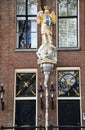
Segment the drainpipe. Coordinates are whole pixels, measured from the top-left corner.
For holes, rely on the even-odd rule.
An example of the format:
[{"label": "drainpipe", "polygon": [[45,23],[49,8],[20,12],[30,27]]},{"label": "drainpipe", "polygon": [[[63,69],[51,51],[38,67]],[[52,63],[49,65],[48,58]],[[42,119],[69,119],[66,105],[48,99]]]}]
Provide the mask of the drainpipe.
[{"label": "drainpipe", "polygon": [[45,103],[46,103],[45,106],[45,124],[46,130],[48,129],[49,122],[48,121],[48,117],[49,119],[48,114],[48,110],[49,106],[48,99],[48,83],[50,75],[51,72],[53,68],[53,64],[51,63],[44,63],[40,65],[40,67],[44,74],[44,85],[46,90]]}]

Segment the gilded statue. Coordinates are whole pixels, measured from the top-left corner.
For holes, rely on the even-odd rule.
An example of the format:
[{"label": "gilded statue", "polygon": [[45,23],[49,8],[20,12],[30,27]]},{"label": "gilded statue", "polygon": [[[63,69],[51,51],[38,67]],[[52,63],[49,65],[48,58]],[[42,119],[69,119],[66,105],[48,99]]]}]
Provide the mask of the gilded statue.
[{"label": "gilded statue", "polygon": [[53,10],[50,14],[50,10],[49,12],[48,8],[45,8],[44,12],[43,10],[42,10],[38,12],[37,17],[37,23],[40,24],[41,24],[41,31],[42,39],[41,44],[36,54],[37,54],[38,58],[38,64],[45,63],[45,62],[49,63],[53,63],[56,64],[57,60],[57,51],[56,47],[51,43],[53,43],[52,41],[53,33],[52,29],[53,23],[55,26],[56,22],[56,16],[54,11]]},{"label": "gilded statue", "polygon": [[41,24],[41,30],[42,40],[42,44],[52,44],[52,25],[55,24],[56,24],[56,16],[54,11],[53,10],[50,14],[50,11],[47,9],[45,9],[45,11],[42,10],[38,12],[37,17],[37,23],[40,24]]}]

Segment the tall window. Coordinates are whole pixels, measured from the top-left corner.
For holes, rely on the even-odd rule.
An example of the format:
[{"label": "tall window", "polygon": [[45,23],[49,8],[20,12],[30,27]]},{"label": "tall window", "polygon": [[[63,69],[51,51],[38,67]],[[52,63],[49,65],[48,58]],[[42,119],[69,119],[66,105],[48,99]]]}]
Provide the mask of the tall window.
[{"label": "tall window", "polygon": [[[63,67],[61,68],[57,68],[57,78],[58,94],[58,98],[57,96],[58,102],[58,125],[61,126],[67,125],[74,126],[80,126],[81,124],[81,120],[80,113],[81,109],[79,108],[81,108],[80,103],[80,69],[79,67],[75,67],[67,68]],[[66,130],[66,129],[66,128],[61,128],[58,129],[61,130]],[[73,128],[67,128],[67,129],[68,129],[72,130],[76,130]],[[80,128],[77,129],[80,130]]]},{"label": "tall window", "polygon": [[[35,126],[36,124],[36,71],[34,70],[30,71],[26,70],[21,71],[23,70],[16,70],[16,76],[15,74],[16,80],[16,84],[15,99],[15,125],[20,126]],[[22,129],[25,130],[27,129]]]},{"label": "tall window", "polygon": [[17,12],[17,27],[16,32],[17,30],[16,34],[17,32],[17,43],[16,48],[19,49],[33,49],[37,48],[37,24],[36,20],[37,10],[37,0],[17,0],[17,10],[16,8]]},{"label": "tall window", "polygon": [[78,44],[78,0],[59,0],[58,7],[58,29],[59,33],[57,34],[59,34],[58,39],[58,48],[61,49],[77,49],[79,47]]}]

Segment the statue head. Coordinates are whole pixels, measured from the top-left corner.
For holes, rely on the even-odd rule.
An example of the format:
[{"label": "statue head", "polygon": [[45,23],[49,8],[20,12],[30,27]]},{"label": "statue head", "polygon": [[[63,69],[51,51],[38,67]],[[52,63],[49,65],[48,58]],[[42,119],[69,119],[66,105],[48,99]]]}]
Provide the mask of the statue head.
[{"label": "statue head", "polygon": [[47,16],[50,12],[50,11],[46,9],[44,12]]},{"label": "statue head", "polygon": [[49,6],[44,6],[44,13],[47,15],[50,13],[48,7]]}]

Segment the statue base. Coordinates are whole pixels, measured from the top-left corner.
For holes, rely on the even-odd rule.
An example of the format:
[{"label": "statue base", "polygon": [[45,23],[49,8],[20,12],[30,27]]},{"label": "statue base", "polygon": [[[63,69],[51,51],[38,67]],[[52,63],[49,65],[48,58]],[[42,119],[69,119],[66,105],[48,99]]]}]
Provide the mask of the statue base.
[{"label": "statue base", "polygon": [[51,63],[56,64],[57,62],[57,50],[55,46],[51,44],[42,44],[39,48],[36,54],[37,54],[38,58],[38,64],[47,63]]}]

